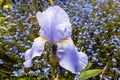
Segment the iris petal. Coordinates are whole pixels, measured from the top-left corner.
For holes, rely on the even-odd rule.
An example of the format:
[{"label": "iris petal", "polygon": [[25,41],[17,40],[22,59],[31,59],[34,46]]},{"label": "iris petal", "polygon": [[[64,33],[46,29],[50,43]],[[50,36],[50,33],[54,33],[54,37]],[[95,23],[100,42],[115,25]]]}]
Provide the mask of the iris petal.
[{"label": "iris petal", "polygon": [[42,53],[44,49],[44,44],[45,46],[46,39],[42,37],[39,37],[35,39],[33,44],[32,48],[26,51],[25,54],[25,59],[24,66],[27,67],[31,67],[32,65],[32,58],[37,57],[35,56],[40,56]]},{"label": "iris petal", "polygon": [[63,9],[58,6],[53,6],[49,7],[46,11],[41,12],[37,12],[36,16],[39,24],[41,26],[40,35],[45,37],[46,38],[52,43],[57,43],[55,42],[59,41],[63,39],[66,39],[71,36],[71,29],[72,31],[70,20],[67,14]]},{"label": "iris petal", "polygon": [[72,40],[73,39],[69,39],[67,40],[62,40],[62,41],[57,43],[58,48],[57,55],[59,58],[59,62],[60,66],[61,66],[67,70],[70,71],[75,74],[79,73],[80,70],[84,69],[88,62],[88,58],[86,54],[82,52],[78,52]]}]

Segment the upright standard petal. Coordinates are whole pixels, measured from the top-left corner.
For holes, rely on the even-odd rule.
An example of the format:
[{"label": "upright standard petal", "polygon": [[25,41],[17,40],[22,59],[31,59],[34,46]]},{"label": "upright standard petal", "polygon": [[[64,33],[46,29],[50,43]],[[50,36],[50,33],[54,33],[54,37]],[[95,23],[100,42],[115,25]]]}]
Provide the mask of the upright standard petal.
[{"label": "upright standard petal", "polygon": [[59,58],[59,62],[60,66],[61,66],[67,70],[70,71],[75,74],[79,73],[82,69],[84,69],[88,62],[88,58],[86,54],[82,52],[78,52],[72,40],[70,39],[66,40],[62,40],[62,41],[57,43],[58,48],[57,55]]},{"label": "upright standard petal", "polygon": [[63,9],[58,6],[53,6],[49,7],[46,11],[42,12],[37,12],[37,15],[36,16],[40,26],[41,26],[40,35],[43,36],[49,40],[50,42],[55,43],[58,41],[63,40],[61,39],[66,39],[71,36],[71,29],[72,31],[70,20],[67,14]]},{"label": "upright standard petal", "polygon": [[25,59],[24,66],[27,67],[31,67],[32,65],[32,58],[37,57],[35,56],[40,56],[42,53],[44,49],[44,44],[45,46],[46,39],[42,37],[39,37],[35,39],[33,44],[32,48],[26,51],[25,54]]}]

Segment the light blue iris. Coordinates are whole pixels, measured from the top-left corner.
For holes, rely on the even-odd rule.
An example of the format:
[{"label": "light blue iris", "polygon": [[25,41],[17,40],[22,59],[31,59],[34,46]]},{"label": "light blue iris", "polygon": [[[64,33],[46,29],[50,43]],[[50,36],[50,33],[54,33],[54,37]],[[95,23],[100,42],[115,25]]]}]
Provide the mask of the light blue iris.
[{"label": "light blue iris", "polygon": [[35,39],[31,49],[27,50],[25,53],[25,59],[24,66],[27,67],[31,67],[32,65],[32,58],[37,57],[35,56],[40,56],[42,53],[43,52],[45,43],[48,42],[52,44],[54,44],[58,46],[57,49],[56,55],[57,55],[59,59],[59,63],[61,67],[65,68],[66,70],[70,71],[75,74],[79,73],[81,71],[79,70],[85,69],[83,68],[87,65],[88,61],[88,58],[86,54],[82,52],[78,52],[77,49],[74,44],[71,38],[71,33],[72,35],[71,31],[72,31],[70,20],[67,14],[63,9],[58,6],[52,6],[50,7],[45,11],[43,12],[37,12],[36,16],[39,24],[41,26],[40,33],[39,33],[40,35],[41,36]]}]

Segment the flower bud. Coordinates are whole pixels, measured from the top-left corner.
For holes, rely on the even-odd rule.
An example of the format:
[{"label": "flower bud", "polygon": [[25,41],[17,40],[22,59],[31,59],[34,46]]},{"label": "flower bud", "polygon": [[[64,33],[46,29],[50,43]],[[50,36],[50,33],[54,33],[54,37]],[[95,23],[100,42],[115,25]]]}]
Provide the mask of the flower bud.
[{"label": "flower bud", "polygon": [[58,63],[58,58],[56,54],[57,49],[56,45],[52,45],[52,52],[50,54],[49,59],[51,64],[56,65],[57,61]]},{"label": "flower bud", "polygon": [[58,57],[55,55],[57,54],[51,53],[49,57],[51,57],[49,59],[51,64],[55,65],[58,61]]}]

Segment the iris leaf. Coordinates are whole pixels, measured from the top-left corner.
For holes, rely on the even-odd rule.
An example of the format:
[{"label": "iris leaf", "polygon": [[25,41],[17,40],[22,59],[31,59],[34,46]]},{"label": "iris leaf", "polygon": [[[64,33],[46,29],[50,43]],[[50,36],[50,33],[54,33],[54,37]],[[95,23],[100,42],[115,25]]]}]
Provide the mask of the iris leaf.
[{"label": "iris leaf", "polygon": [[89,69],[93,64],[94,63],[89,62],[85,68],[85,69]]},{"label": "iris leaf", "polygon": [[90,70],[86,70],[82,71],[80,75],[79,74],[79,79],[82,80],[88,79],[89,78],[94,77],[101,73],[102,71],[102,69],[92,69]]}]

